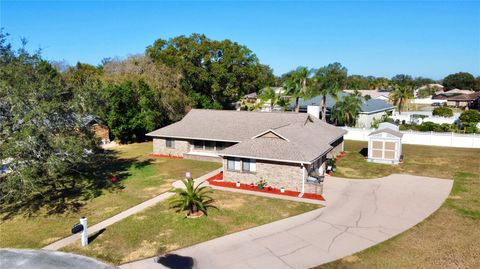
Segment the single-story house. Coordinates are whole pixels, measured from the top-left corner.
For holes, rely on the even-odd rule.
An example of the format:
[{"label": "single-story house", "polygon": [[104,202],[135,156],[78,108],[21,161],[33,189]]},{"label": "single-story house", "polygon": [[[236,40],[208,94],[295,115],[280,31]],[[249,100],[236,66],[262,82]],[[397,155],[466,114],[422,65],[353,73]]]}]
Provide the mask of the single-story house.
[{"label": "single-story house", "polygon": [[[390,102],[390,91],[386,89],[380,89],[376,90],[358,90],[359,93],[364,97],[370,96],[371,99],[375,99],[382,100],[388,103]],[[354,94],[355,92],[355,90],[344,90],[345,93]]]},{"label": "single-story house", "polygon": [[480,92],[474,92],[474,93],[459,95],[447,98],[447,104],[448,106],[464,108],[480,109]]},{"label": "single-story house", "polygon": [[[370,99],[368,100],[363,100],[361,108],[361,111],[358,115],[357,120],[356,127],[361,127],[370,128],[375,121],[375,120],[379,120],[385,115],[391,115],[396,107],[390,104],[385,101],[378,99]],[[300,99],[299,104],[300,107],[299,112],[308,112],[308,106],[319,106],[321,102],[322,96],[320,95],[308,100]],[[327,95],[327,120],[329,120],[332,107],[335,105],[336,101],[333,97]],[[338,93],[338,99],[341,100],[348,93]],[[293,110],[295,105],[294,100],[293,100],[289,109]],[[313,115],[317,117],[320,115]]]},{"label": "single-story house", "polygon": [[298,191],[302,193],[316,193],[325,172],[325,166],[327,158],[332,158],[343,151],[343,137],[346,131],[324,122],[308,114],[287,112],[258,112],[193,109],[180,121],[146,134],[153,138],[153,154],[178,156],[191,159],[214,161],[222,162],[224,180],[248,184],[257,182],[263,179],[272,187]]},{"label": "single-story house", "polygon": [[403,134],[399,131],[399,127],[393,123],[384,122],[380,124],[378,129],[374,131],[369,134],[368,147],[368,161],[373,162],[391,164],[398,164],[402,157],[402,140]]}]

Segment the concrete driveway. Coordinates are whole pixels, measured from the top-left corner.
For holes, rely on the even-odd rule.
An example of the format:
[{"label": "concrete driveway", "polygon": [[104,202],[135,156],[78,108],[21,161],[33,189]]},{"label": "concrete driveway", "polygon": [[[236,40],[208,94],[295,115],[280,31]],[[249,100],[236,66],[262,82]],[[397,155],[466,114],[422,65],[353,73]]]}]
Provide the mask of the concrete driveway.
[{"label": "concrete driveway", "polygon": [[112,269],[117,268],[97,261],[91,258],[73,254],[56,251],[20,249],[0,249],[0,269],[62,269],[86,269],[84,268],[93,269]]},{"label": "concrete driveway", "polygon": [[352,254],[384,241],[410,228],[423,220],[439,208],[450,193],[453,181],[441,179],[395,174],[384,178],[372,180],[349,180],[332,177],[326,178],[325,189],[326,207],[300,215],[226,236],[175,251],[168,262],[165,256],[161,260],[166,267],[157,262],[159,258],[151,258],[123,265],[123,269],[142,268],[291,268],[308,268],[332,261]]}]

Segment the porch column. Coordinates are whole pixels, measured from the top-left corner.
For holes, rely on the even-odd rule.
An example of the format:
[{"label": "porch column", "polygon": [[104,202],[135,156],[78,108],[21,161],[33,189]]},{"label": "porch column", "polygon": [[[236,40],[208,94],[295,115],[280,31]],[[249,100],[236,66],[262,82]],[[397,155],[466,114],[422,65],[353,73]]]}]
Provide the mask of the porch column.
[{"label": "porch column", "polygon": [[306,169],[303,163],[301,164],[302,174],[302,188],[301,193],[297,196],[299,197],[303,197],[305,190],[305,173]]}]

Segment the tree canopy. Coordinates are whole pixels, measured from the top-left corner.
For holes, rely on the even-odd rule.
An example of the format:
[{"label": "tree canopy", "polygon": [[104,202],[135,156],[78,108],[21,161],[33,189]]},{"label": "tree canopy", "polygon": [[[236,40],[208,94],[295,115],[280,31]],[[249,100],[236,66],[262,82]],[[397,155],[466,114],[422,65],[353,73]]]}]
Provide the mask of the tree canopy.
[{"label": "tree canopy", "polygon": [[5,34],[0,33],[0,161],[7,162],[11,172],[0,177],[0,201],[2,205],[1,211],[18,212],[29,209],[33,212],[44,207],[54,211],[60,211],[79,204],[78,197],[86,199],[100,192],[104,182],[91,175],[91,164],[95,162],[98,142],[94,137],[82,115],[89,112],[76,105],[77,98],[76,91],[66,86],[57,70],[37,53],[31,54],[23,47],[15,51],[9,43],[7,43]]},{"label": "tree canopy", "polygon": [[146,49],[147,56],[157,63],[162,63],[170,67],[180,70],[182,76],[181,85],[182,89],[192,100],[195,107],[212,108],[225,108],[245,94],[259,90],[275,83],[275,79],[270,68],[260,63],[256,55],[247,47],[227,39],[222,41],[212,40],[201,34],[193,34],[189,36],[179,36],[167,40],[159,39]]},{"label": "tree canopy", "polygon": [[475,79],[473,75],[469,73],[465,72],[458,72],[460,73],[451,74],[447,76],[443,79],[443,86],[447,88],[448,89],[452,89],[456,88],[460,89],[469,90],[476,89],[475,84]]}]

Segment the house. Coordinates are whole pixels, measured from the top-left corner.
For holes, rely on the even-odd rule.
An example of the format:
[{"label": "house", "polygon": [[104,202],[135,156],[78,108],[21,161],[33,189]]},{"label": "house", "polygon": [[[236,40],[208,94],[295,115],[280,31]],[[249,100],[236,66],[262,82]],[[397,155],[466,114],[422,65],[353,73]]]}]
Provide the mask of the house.
[{"label": "house", "polygon": [[[376,99],[372,99],[366,100],[364,99],[362,103],[361,110],[357,117],[357,127],[362,127],[369,128],[378,120],[387,115],[391,115],[396,107],[382,100]],[[299,104],[300,108],[299,112],[307,112],[309,106],[316,106],[318,107],[321,102],[322,96],[320,95],[308,100],[300,99]],[[332,107],[336,104],[336,100],[330,96],[327,96],[327,119],[329,119]],[[341,100],[347,94],[345,93],[338,94],[338,99]],[[293,110],[295,105],[292,101],[290,108],[290,110]],[[320,115],[313,115],[317,117]]]},{"label": "house", "polygon": [[[326,123],[308,114],[287,112],[257,112],[192,109],[182,120],[147,134],[153,138],[153,154],[178,156],[189,159],[223,162],[223,176],[225,180],[248,184],[257,182],[262,179],[266,180],[271,187],[288,189],[294,191],[316,193],[325,171],[325,163],[328,158],[332,158],[343,151],[343,136],[346,131]],[[317,181],[307,181],[312,175],[317,175]]]},{"label": "house", "polygon": [[466,108],[479,109],[480,111],[480,92],[474,92],[474,93],[459,95],[447,98],[447,105],[449,106],[462,108]]},{"label": "house", "polygon": [[[265,112],[271,112],[272,108],[270,104],[271,101],[269,100],[264,101],[262,105],[261,101],[262,102],[259,97],[261,96],[255,92],[251,93],[243,96],[241,99],[235,106],[237,111],[244,110],[254,110],[251,108],[258,108],[260,111]],[[279,96],[285,93],[285,89],[282,87],[269,87],[274,90],[276,96]],[[274,111],[281,111],[282,109],[283,108],[278,105],[274,105],[273,110]],[[264,88],[260,91],[260,92],[266,89],[268,87]]]},{"label": "house", "polygon": [[399,131],[399,127],[393,123],[384,122],[380,124],[378,129],[374,131],[369,134],[368,147],[368,161],[371,162],[391,164],[398,164],[402,158],[402,140],[403,134]]},{"label": "house", "polygon": [[[375,99],[382,100],[388,103],[390,102],[390,96],[389,98],[390,91],[386,89],[379,89],[377,90],[358,90],[358,91],[363,97],[367,97],[368,95],[371,99]],[[355,92],[355,90],[344,90],[345,93],[354,94]]]},{"label": "house", "polygon": [[110,143],[109,130],[109,128],[94,116],[89,114],[90,115],[87,115],[82,118],[83,124],[89,128],[94,134],[96,138],[100,140],[103,145]]}]

